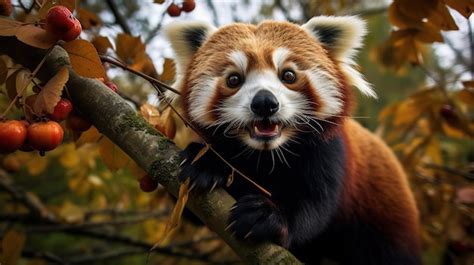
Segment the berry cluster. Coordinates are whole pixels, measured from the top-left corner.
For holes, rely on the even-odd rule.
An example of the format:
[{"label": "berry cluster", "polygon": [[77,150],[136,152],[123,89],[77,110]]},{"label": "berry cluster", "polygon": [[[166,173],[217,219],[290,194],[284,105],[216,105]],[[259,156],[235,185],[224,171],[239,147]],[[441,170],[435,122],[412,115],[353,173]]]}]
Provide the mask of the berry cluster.
[{"label": "berry cluster", "polygon": [[174,2],[168,7],[167,12],[171,17],[176,17],[180,16],[182,11],[183,11],[187,13],[192,12],[195,8],[196,4],[194,0],[184,0],[184,1],[181,5],[181,6],[177,4]]},{"label": "berry cluster", "polygon": [[82,30],[81,24],[77,18],[71,13],[69,9],[64,6],[55,6],[48,10],[45,27],[46,31],[54,36],[58,39],[61,39],[65,41],[71,41],[77,38],[80,34]]}]

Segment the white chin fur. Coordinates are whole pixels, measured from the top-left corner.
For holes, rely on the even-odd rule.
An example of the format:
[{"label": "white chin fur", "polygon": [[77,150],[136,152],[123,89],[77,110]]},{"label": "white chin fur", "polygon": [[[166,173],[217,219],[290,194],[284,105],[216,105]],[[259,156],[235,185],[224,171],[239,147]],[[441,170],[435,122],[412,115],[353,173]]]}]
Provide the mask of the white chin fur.
[{"label": "white chin fur", "polygon": [[263,141],[253,138],[247,133],[240,137],[242,141],[250,147],[257,150],[272,150],[277,148],[281,146],[287,142],[288,138],[287,136],[283,134],[271,140],[267,141]]}]

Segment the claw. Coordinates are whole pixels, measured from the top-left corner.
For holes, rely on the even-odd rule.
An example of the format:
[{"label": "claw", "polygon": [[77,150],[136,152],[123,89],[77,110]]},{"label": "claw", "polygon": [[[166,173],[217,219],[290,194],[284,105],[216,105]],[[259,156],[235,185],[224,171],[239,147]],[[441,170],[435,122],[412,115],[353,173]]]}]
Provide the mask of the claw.
[{"label": "claw", "polygon": [[217,185],[217,181],[214,181],[214,183],[209,192],[210,193],[212,193],[214,189],[215,189]]},{"label": "claw", "polygon": [[196,182],[193,182],[190,187],[188,191],[189,192],[190,192],[195,188],[196,184]]},{"label": "claw", "polygon": [[188,159],[184,159],[179,165],[179,167],[181,167],[186,163]]},{"label": "claw", "polygon": [[229,207],[229,211],[232,211],[238,207],[238,205],[236,204],[230,208]]},{"label": "claw", "polygon": [[247,239],[252,233],[252,231],[249,231],[244,237],[244,239]]},{"label": "claw", "polygon": [[225,231],[226,231],[232,227],[235,223],[237,221],[234,221],[230,223],[224,230]]}]

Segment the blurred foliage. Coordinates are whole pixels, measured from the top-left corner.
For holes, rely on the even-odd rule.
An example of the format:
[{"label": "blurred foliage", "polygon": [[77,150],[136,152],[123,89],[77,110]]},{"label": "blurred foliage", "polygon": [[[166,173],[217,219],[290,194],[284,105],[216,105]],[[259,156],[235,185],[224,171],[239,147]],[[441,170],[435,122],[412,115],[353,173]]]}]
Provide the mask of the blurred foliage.
[{"label": "blurred foliage", "polygon": [[[300,23],[315,15],[360,14],[368,19],[369,32],[358,60],[361,70],[376,89],[379,99],[375,101],[361,97],[354,118],[380,135],[396,152],[409,175],[421,214],[425,264],[447,264],[471,265],[474,258],[474,144],[472,140],[474,131],[474,55],[472,27],[468,19],[474,7],[470,0],[393,0],[388,7],[383,0],[307,0],[295,1],[275,0],[262,2],[246,1],[229,3],[230,7],[258,8],[258,15],[248,20],[254,22],[267,18],[277,17]],[[0,156],[0,234],[2,238],[2,257],[6,264],[90,263],[95,264],[146,264],[148,250],[163,237],[174,202],[161,187],[151,193],[140,192],[138,182],[145,174],[128,156],[95,129],[91,129],[81,134],[67,130],[65,143],[44,157],[32,152],[19,152]],[[70,45],[71,50],[95,48],[94,54],[116,57],[130,68],[169,83],[174,79],[172,62],[163,56],[164,52],[148,49],[152,42],[160,38],[159,31],[166,17],[166,0],[156,20],[150,20],[150,7],[158,2],[122,0],[114,1],[83,0],[77,7],[76,14],[85,30],[82,36],[88,43]],[[203,264],[212,261],[236,261],[236,255],[208,229],[185,221],[172,236],[159,244],[160,248],[151,255],[150,264]],[[107,75],[101,78],[112,79],[120,89],[119,94],[139,109],[144,117],[158,128],[163,127],[161,118],[148,103],[157,104],[150,85],[137,76],[104,64]],[[35,1],[20,1],[12,16],[19,21],[35,21],[37,10],[29,8]],[[214,21],[219,21],[218,0],[197,2],[208,9]],[[0,110],[5,109],[8,103],[5,86],[0,84]],[[229,14],[234,21],[246,20],[238,13]],[[9,118],[20,118],[22,110],[13,110]],[[448,29],[460,33],[454,38],[447,34]],[[439,51],[453,58],[448,64]],[[86,64],[78,62],[76,71]],[[464,43],[464,50],[458,47],[459,42]],[[161,59],[156,62],[156,52]]]}]

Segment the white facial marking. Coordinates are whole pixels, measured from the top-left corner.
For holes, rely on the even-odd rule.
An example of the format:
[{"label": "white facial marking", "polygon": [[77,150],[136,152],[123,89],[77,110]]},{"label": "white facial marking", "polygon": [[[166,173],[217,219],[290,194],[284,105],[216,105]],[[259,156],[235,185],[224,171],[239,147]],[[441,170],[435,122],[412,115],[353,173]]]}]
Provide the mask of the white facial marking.
[{"label": "white facial marking", "polygon": [[206,117],[211,114],[207,108],[209,106],[209,102],[216,88],[217,80],[218,79],[210,77],[206,77],[200,79],[197,85],[191,88],[191,92],[190,96],[193,100],[190,103],[190,115],[194,122],[196,122],[202,126],[206,126],[210,125],[209,119]]},{"label": "white facial marking", "polygon": [[288,57],[290,53],[290,52],[287,48],[279,47],[281,48],[277,48],[273,53],[272,58],[274,65],[276,69],[281,69],[282,66],[285,61]]},{"label": "white facial marking", "polygon": [[241,73],[245,73],[248,65],[248,61],[247,57],[244,52],[240,51],[233,51],[229,56],[230,60],[238,67],[241,72]]},{"label": "white facial marking", "polygon": [[324,71],[320,69],[316,69],[312,70],[307,70],[306,73],[309,78],[313,88],[315,88],[318,96],[322,102],[322,108],[316,114],[317,117],[325,118],[338,114],[342,109],[343,103],[340,97],[342,96],[335,81],[331,80],[331,79],[328,73],[326,77]]}]

